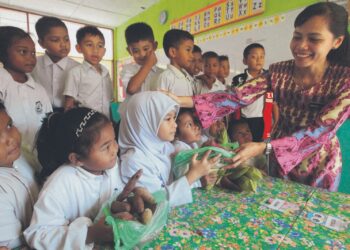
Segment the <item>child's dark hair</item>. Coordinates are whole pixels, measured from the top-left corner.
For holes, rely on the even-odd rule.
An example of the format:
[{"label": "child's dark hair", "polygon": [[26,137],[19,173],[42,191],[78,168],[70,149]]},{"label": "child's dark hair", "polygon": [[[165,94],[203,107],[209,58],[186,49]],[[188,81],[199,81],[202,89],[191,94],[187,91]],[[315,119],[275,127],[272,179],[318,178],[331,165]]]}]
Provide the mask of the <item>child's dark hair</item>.
[{"label": "child's dark hair", "polygon": [[80,44],[80,43],[84,38],[85,36],[89,34],[89,35],[96,36],[100,37],[101,41],[102,39],[104,43],[105,41],[104,37],[102,33],[97,27],[93,26],[84,26],[77,31],[76,36],[77,43]]},{"label": "child's dark hair", "polygon": [[233,120],[230,122],[227,130],[228,134],[230,140],[232,141],[234,136],[234,131],[236,130],[237,126],[242,125],[247,125],[249,127],[247,122],[246,119],[242,118],[238,120]]},{"label": "child's dark hair", "polygon": [[[200,127],[201,129],[201,124],[199,119],[195,114],[195,109],[193,108],[180,108],[179,112],[177,116],[176,122],[178,125],[179,119],[180,117],[185,114],[189,114],[192,118],[194,122],[194,124]],[[179,135],[179,125],[176,130],[176,135],[174,136],[178,137]]]},{"label": "child's dark hair", "polygon": [[263,46],[264,45],[262,45],[258,43],[251,43],[253,44],[249,44],[244,50],[243,53],[243,57],[246,59],[250,53],[252,49],[259,48],[265,50]]},{"label": "child's dark hair", "polygon": [[215,58],[219,60],[219,56],[216,52],[212,51],[208,51],[206,52],[202,55],[202,58],[205,60],[212,58]]},{"label": "child's dark hair", "polygon": [[101,129],[109,123],[110,121],[105,115],[91,109],[82,107],[78,107],[70,110],[64,113],[51,113],[44,120],[37,137],[36,147],[38,152],[38,158],[40,163],[43,167],[39,177],[40,182],[43,183],[48,176],[52,173],[60,166],[66,163],[69,163],[69,153],[76,153],[80,159],[84,159],[88,157],[91,148],[98,138],[99,138]]},{"label": "child's dark hair", "polygon": [[154,36],[152,28],[147,23],[141,22],[137,22],[139,23],[134,23],[128,26],[125,31],[125,36],[126,42],[129,46],[129,44],[138,42],[142,40],[149,40],[150,42],[154,42]]},{"label": "child's dark hair", "polygon": [[350,66],[350,42],[349,33],[347,29],[348,25],[348,14],[343,7],[332,2],[318,2],[320,3],[313,4],[305,8],[296,18],[294,23],[294,27],[298,27],[302,25],[311,18],[315,16],[320,16],[325,17],[328,21],[328,28],[335,38],[340,36],[344,36],[344,40],[339,48],[331,50],[327,56],[327,59],[331,62],[346,66]]},{"label": "child's dark hair", "polygon": [[8,63],[8,57],[7,50],[10,48],[13,43],[17,41],[22,39],[31,38],[29,34],[23,30],[19,28],[11,26],[0,26],[0,62],[2,62],[5,67]]},{"label": "child's dark hair", "polygon": [[219,62],[225,61],[229,61],[229,59],[227,55],[220,55],[219,58]]},{"label": "child's dark hair", "polygon": [[192,53],[198,53],[202,54],[202,50],[201,49],[198,45],[194,45]]},{"label": "child's dark hair", "polygon": [[38,37],[40,40],[44,40],[44,37],[49,33],[51,28],[57,27],[61,27],[66,29],[67,31],[67,28],[64,22],[58,18],[50,16],[43,16],[36,22],[35,27],[36,32]]},{"label": "child's dark hair", "polygon": [[192,35],[187,31],[182,30],[178,29],[171,29],[165,33],[163,40],[163,45],[164,51],[167,57],[171,57],[169,55],[169,50],[171,47],[178,48],[181,43],[186,40],[190,40],[194,41],[193,35]]}]

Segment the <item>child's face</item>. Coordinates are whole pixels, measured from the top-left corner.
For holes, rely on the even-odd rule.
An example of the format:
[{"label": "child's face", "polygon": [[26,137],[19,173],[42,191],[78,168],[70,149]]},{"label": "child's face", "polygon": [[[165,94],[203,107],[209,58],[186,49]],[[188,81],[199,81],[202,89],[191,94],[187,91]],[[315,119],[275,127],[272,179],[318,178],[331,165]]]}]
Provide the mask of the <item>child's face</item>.
[{"label": "child's face", "polygon": [[83,54],[85,60],[94,66],[98,66],[104,55],[106,51],[105,47],[105,43],[103,39],[99,36],[95,36],[90,34],[87,34],[76,47],[76,48],[78,52]]},{"label": "child's face", "polygon": [[49,32],[45,35],[43,40],[39,40],[39,44],[40,44],[42,48],[46,49],[46,51],[48,55],[51,59],[52,61],[57,62],[68,55],[70,51],[70,42],[69,35],[67,29],[63,27],[57,26],[58,27],[53,27],[49,29]]},{"label": "child's face", "polygon": [[162,140],[165,141],[173,141],[175,137],[177,125],[176,122],[176,114],[175,110],[170,112],[169,112],[161,122],[159,127],[157,136]]},{"label": "child's face", "polygon": [[13,42],[13,44],[9,47],[7,51],[8,55],[8,61],[5,66],[6,69],[19,73],[31,73],[34,68],[36,64],[36,56],[35,45],[32,39],[30,38],[24,38]]},{"label": "child's face", "polygon": [[218,58],[208,58],[204,60],[204,74],[209,77],[215,77],[215,79],[218,75],[219,69],[219,62]]},{"label": "child's face", "polygon": [[214,137],[217,137],[221,134],[222,130],[226,129],[225,123],[221,120],[218,120],[212,124],[209,128],[209,134]]},{"label": "child's face", "polygon": [[115,135],[114,130],[112,123],[109,123],[101,129],[99,138],[98,139],[91,148],[89,154],[88,158],[80,160],[82,165],[84,169],[94,174],[98,175],[102,173],[102,171],[109,169],[115,166],[117,159],[118,145],[115,139]]},{"label": "child's face", "polygon": [[230,66],[229,62],[230,61],[224,60],[220,62],[220,65],[218,75],[221,78],[227,78],[229,75],[230,70]]},{"label": "child's face", "polygon": [[203,61],[202,56],[200,52],[194,52],[193,55],[193,75],[197,75],[201,72],[203,71]]},{"label": "child's face", "polygon": [[237,124],[239,125],[235,126],[232,137],[232,141],[236,141],[241,145],[245,143],[251,142],[253,141],[251,132],[249,128],[248,124]]},{"label": "child's face", "polygon": [[178,139],[188,144],[189,144],[200,141],[201,137],[201,132],[200,127],[196,124],[195,123],[192,116],[188,113],[183,113],[182,115],[177,118],[178,132]]},{"label": "child's face", "polygon": [[19,158],[20,154],[20,150],[21,138],[20,134],[17,128],[12,124],[12,120],[5,111],[0,111],[0,167],[12,167],[14,161]]},{"label": "child's face", "polygon": [[181,42],[178,48],[170,48],[170,54],[172,61],[174,65],[180,68],[189,68],[191,65],[193,60],[193,56],[192,52],[194,44],[194,42],[193,41],[188,39]]},{"label": "child's face", "polygon": [[247,57],[243,61],[246,66],[247,64],[248,70],[249,70],[258,72],[262,70],[264,66],[265,58],[265,53],[264,49],[260,48],[254,48],[252,49],[251,49]]},{"label": "child's face", "polygon": [[140,41],[133,43],[129,44],[127,48],[127,49],[129,53],[134,59],[137,64],[142,66],[143,65],[144,65],[146,61],[148,56],[155,51],[157,47],[157,43],[153,41],[147,40],[140,40]]}]

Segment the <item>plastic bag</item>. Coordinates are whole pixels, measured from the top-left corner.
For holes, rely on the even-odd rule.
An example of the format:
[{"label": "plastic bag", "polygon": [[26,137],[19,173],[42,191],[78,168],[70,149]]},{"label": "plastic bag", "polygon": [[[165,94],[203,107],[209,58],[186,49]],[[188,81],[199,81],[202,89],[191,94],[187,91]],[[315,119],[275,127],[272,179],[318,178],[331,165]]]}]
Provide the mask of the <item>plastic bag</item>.
[{"label": "plastic bag", "polygon": [[[229,150],[233,150],[237,148],[239,144],[235,143],[228,143],[222,146],[228,149],[228,150],[226,150],[222,148],[211,146],[204,147],[196,149],[180,151],[174,158],[173,161],[172,168],[174,175],[175,179],[177,179],[185,175],[189,169],[189,165],[194,154],[198,153],[198,159],[202,158],[206,151],[211,150],[212,150],[211,155],[210,153],[209,158],[215,157],[217,154],[221,154],[221,159],[226,158],[231,158],[236,154],[233,152],[229,151]],[[217,165],[217,168],[220,168],[228,164],[221,162]]]},{"label": "plastic bag", "polygon": [[157,205],[156,209],[150,222],[145,225],[137,221],[129,221],[116,218],[112,216],[110,210],[110,206],[111,202],[104,206],[103,213],[106,217],[107,224],[112,226],[114,235],[114,249],[116,250],[120,249],[121,250],[131,249],[137,245],[141,245],[152,239],[158,235],[162,229],[166,225],[169,208],[169,203],[167,199],[166,191],[161,190],[152,194],[156,201]]}]

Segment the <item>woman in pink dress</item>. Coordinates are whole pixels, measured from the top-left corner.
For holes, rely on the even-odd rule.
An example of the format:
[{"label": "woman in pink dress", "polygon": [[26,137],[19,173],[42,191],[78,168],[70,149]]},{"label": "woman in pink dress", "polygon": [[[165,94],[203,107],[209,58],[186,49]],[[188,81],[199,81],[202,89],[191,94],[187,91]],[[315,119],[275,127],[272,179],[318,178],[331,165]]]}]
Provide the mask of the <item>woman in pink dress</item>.
[{"label": "woman in pink dress", "polygon": [[190,107],[194,106],[203,126],[208,127],[211,123],[243,106],[248,105],[271,89],[279,106],[280,118],[272,134],[270,142],[252,142],[241,145],[233,159],[233,167],[237,166],[246,160],[257,155],[271,152],[270,163],[271,175],[276,176],[336,192],[339,184],[342,164],[340,146],[335,132],[349,116],[350,112],[350,50],[349,33],[347,29],[348,14],[344,8],[332,2],[321,2],[306,7],[297,17],[294,24],[295,28],[290,46],[294,59],[273,64],[269,67],[269,72],[256,78],[245,84],[231,90],[206,94],[190,97],[177,97],[168,92],[182,107]]}]

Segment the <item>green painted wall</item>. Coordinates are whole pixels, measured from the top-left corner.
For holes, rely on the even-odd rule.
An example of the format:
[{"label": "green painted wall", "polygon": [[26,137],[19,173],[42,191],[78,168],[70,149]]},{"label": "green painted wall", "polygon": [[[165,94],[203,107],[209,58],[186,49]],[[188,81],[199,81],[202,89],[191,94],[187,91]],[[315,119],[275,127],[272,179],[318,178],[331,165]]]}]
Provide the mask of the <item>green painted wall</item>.
[{"label": "green painted wall", "polygon": [[[133,23],[142,21],[148,23],[153,29],[155,37],[159,44],[158,48],[162,48],[162,41],[164,33],[170,28],[170,24],[172,20],[179,18],[211,4],[217,1],[215,0],[160,0],[160,1],[143,12],[122,25],[118,26],[115,30],[114,35],[114,39],[115,43],[114,48],[114,59],[117,60],[117,59],[127,57],[128,55],[126,48],[127,47],[124,36],[124,32],[127,26]],[[230,24],[219,28],[216,30],[225,29],[233,25],[241,24],[247,22],[280,13],[286,12],[319,1],[313,0],[293,0],[289,1],[273,0],[266,0],[266,5],[265,12],[261,15],[235,23]],[[161,25],[158,20],[159,15],[162,10],[168,11],[168,21],[163,25]],[[207,32],[211,33],[212,30]]]}]

